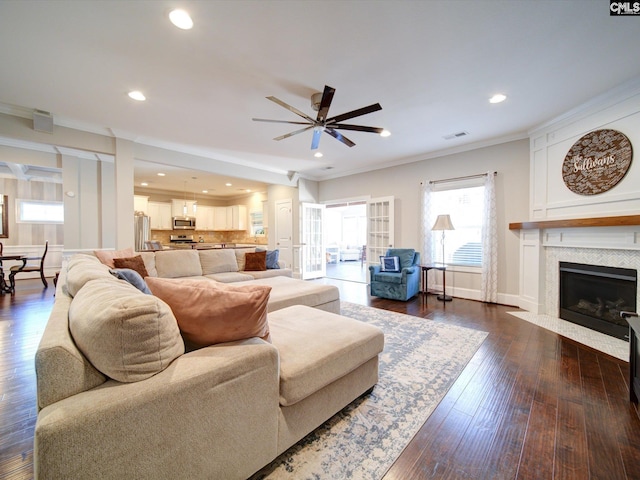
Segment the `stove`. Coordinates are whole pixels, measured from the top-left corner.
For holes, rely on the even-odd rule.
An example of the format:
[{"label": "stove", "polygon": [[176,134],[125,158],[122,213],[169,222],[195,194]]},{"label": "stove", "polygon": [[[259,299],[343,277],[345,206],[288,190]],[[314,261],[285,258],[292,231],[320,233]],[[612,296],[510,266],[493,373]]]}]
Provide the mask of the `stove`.
[{"label": "stove", "polygon": [[197,243],[194,239],[194,235],[170,235],[170,243],[179,244],[193,244]]}]

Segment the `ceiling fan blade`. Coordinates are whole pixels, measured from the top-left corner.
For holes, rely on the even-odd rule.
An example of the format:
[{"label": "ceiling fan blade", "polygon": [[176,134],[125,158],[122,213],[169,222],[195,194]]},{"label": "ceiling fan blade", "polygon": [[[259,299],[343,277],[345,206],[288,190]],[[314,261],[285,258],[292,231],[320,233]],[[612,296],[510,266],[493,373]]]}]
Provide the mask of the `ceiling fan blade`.
[{"label": "ceiling fan blade", "polygon": [[335,92],[335,89],[331,87],[325,85],[324,91],[322,97],[318,112],[316,122],[324,122],[328,114],[329,109]]},{"label": "ceiling fan blade", "polygon": [[335,138],[349,147],[351,147],[355,146],[355,143],[332,128],[328,127],[326,127],[324,131]]},{"label": "ceiling fan blade", "polygon": [[311,123],[315,124],[315,120],[305,114],[299,110],[294,107],[289,105],[275,97],[271,96],[266,97],[266,98],[281,106],[298,115],[305,119]]},{"label": "ceiling fan blade", "polygon": [[296,125],[308,125],[308,122],[301,122],[285,121],[268,119],[252,118],[253,121],[265,122],[276,123],[295,124]]},{"label": "ceiling fan blade", "polygon": [[316,128],[318,129],[314,129],[314,132],[311,145],[311,150],[314,150],[318,148],[322,130],[321,128]]},{"label": "ceiling fan blade", "polygon": [[292,136],[306,131],[314,127],[314,125],[310,125],[306,127],[289,133],[278,137],[274,137],[276,138],[272,139],[278,141]]},{"label": "ceiling fan blade", "polygon": [[330,128],[336,129],[340,129],[358,131],[373,133],[377,133],[378,134],[382,133],[384,129],[379,127],[373,127],[356,125],[348,124],[338,124],[332,123]]},{"label": "ceiling fan blade", "polygon": [[368,106],[327,119],[326,122],[327,124],[334,123],[338,123],[344,120],[346,120],[360,116],[377,111],[381,110],[382,108],[379,103],[377,103]]}]

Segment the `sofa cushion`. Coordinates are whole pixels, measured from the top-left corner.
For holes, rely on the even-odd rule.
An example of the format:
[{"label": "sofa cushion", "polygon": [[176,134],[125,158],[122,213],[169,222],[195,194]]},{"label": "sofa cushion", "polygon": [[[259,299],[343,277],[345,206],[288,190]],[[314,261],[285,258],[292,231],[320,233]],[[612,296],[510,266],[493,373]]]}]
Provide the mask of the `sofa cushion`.
[{"label": "sofa cushion", "polygon": [[152,295],[145,295],[128,283],[116,280],[108,283],[100,279],[87,282],[74,298],[69,309],[69,329],[79,349],[96,368],[105,375],[120,382],[134,382],[146,379],[165,369],[171,362],[184,353],[184,344],[180,334],[176,320],[168,305]]},{"label": "sofa cushion", "polygon": [[280,404],[284,406],[293,405],[354,370],[381,352],[384,346],[384,335],[380,329],[369,324],[331,313],[304,306],[298,305],[268,314],[273,344],[278,349],[280,360]]},{"label": "sofa cushion", "polygon": [[[223,283],[230,283],[251,280],[254,278],[252,275],[246,273],[240,272],[222,272],[220,273],[205,275],[205,278]],[[251,273],[256,273],[255,271]]]},{"label": "sofa cushion", "polygon": [[117,281],[109,272],[109,267],[101,262],[97,257],[85,254],[76,254],[70,258],[67,264],[66,284],[65,284],[67,293],[73,297],[77,294],[82,287],[90,280],[101,279],[108,281],[116,282]]},{"label": "sofa cushion", "polygon": [[277,276],[268,278],[238,283],[235,285],[265,285],[273,288],[269,301],[268,310],[271,312],[293,305],[305,305],[313,307],[339,300],[339,292],[338,288],[332,285],[325,285],[312,282],[308,282],[283,276]]},{"label": "sofa cushion", "polygon": [[156,252],[155,260],[157,273],[159,277],[168,278],[173,278],[193,276],[202,276],[202,271],[199,254],[197,250],[188,249],[190,250],[169,250],[160,252]]},{"label": "sofa cushion", "polygon": [[246,271],[246,273],[252,277],[244,280],[257,279],[276,277],[279,276],[292,277],[292,270],[283,268],[273,269],[267,269],[263,271]]},{"label": "sofa cushion", "polygon": [[228,272],[238,272],[238,266],[235,253],[232,249],[212,249],[210,250],[200,250],[199,253],[200,261],[203,275],[214,274]]},{"label": "sofa cushion", "polygon": [[[51,313],[35,355],[35,364],[37,387],[37,406],[39,410],[64,399],[85,391],[90,390],[107,381],[106,377],[94,367],[78,348],[69,331],[68,309],[73,299],[66,292],[66,269],[61,269],[58,284],[64,287],[56,293]],[[99,265],[104,266],[93,256],[82,254],[81,256],[91,259]]]},{"label": "sofa cushion", "polygon": [[149,276],[158,276],[157,271],[155,264],[155,252],[151,251],[147,252],[139,252],[139,253],[145,265],[145,267]]},{"label": "sofa cushion", "polygon": [[133,257],[135,254],[132,248],[131,247],[121,250],[95,250],[94,255],[104,264],[112,268],[115,268],[114,259],[119,258]]},{"label": "sofa cushion", "polygon": [[245,270],[245,254],[248,253],[252,253],[256,251],[256,248],[240,248],[238,249],[234,249],[238,266],[238,270],[241,271]]},{"label": "sofa cushion", "polygon": [[148,278],[147,282],[151,291],[169,305],[176,316],[182,335],[190,345],[198,347],[255,337],[269,340],[269,326],[267,320],[267,304],[271,287],[255,285],[237,286],[215,282],[205,279],[180,279]]},{"label": "sofa cushion", "polygon": [[117,258],[113,258],[114,265],[116,269],[130,269],[135,271],[143,278],[149,276],[144,263],[141,256],[138,255],[133,257]]},{"label": "sofa cushion", "polygon": [[263,250],[245,254],[245,271],[266,271],[266,251]]}]

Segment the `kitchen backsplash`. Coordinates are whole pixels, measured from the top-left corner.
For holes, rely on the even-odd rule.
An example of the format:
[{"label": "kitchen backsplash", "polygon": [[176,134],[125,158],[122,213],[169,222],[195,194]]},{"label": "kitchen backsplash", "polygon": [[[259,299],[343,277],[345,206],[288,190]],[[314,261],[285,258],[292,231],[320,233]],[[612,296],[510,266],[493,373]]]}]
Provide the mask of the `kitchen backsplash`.
[{"label": "kitchen backsplash", "polygon": [[257,237],[249,236],[247,231],[200,231],[196,230],[192,231],[178,230],[173,231],[163,230],[151,230],[151,240],[157,240],[166,245],[170,245],[170,235],[193,235],[194,241],[198,242],[202,236],[203,243],[238,243],[249,244],[266,245],[268,242],[266,237]]}]

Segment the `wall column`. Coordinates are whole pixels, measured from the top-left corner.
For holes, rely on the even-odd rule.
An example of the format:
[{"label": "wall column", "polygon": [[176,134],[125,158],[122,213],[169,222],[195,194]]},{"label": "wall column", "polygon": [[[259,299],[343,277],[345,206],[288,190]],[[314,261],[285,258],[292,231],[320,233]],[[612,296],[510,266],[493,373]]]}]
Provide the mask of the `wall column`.
[{"label": "wall column", "polygon": [[115,138],[115,233],[116,249],[121,249],[134,246],[134,224],[133,220],[134,210],[134,145],[131,141],[119,138]]}]

